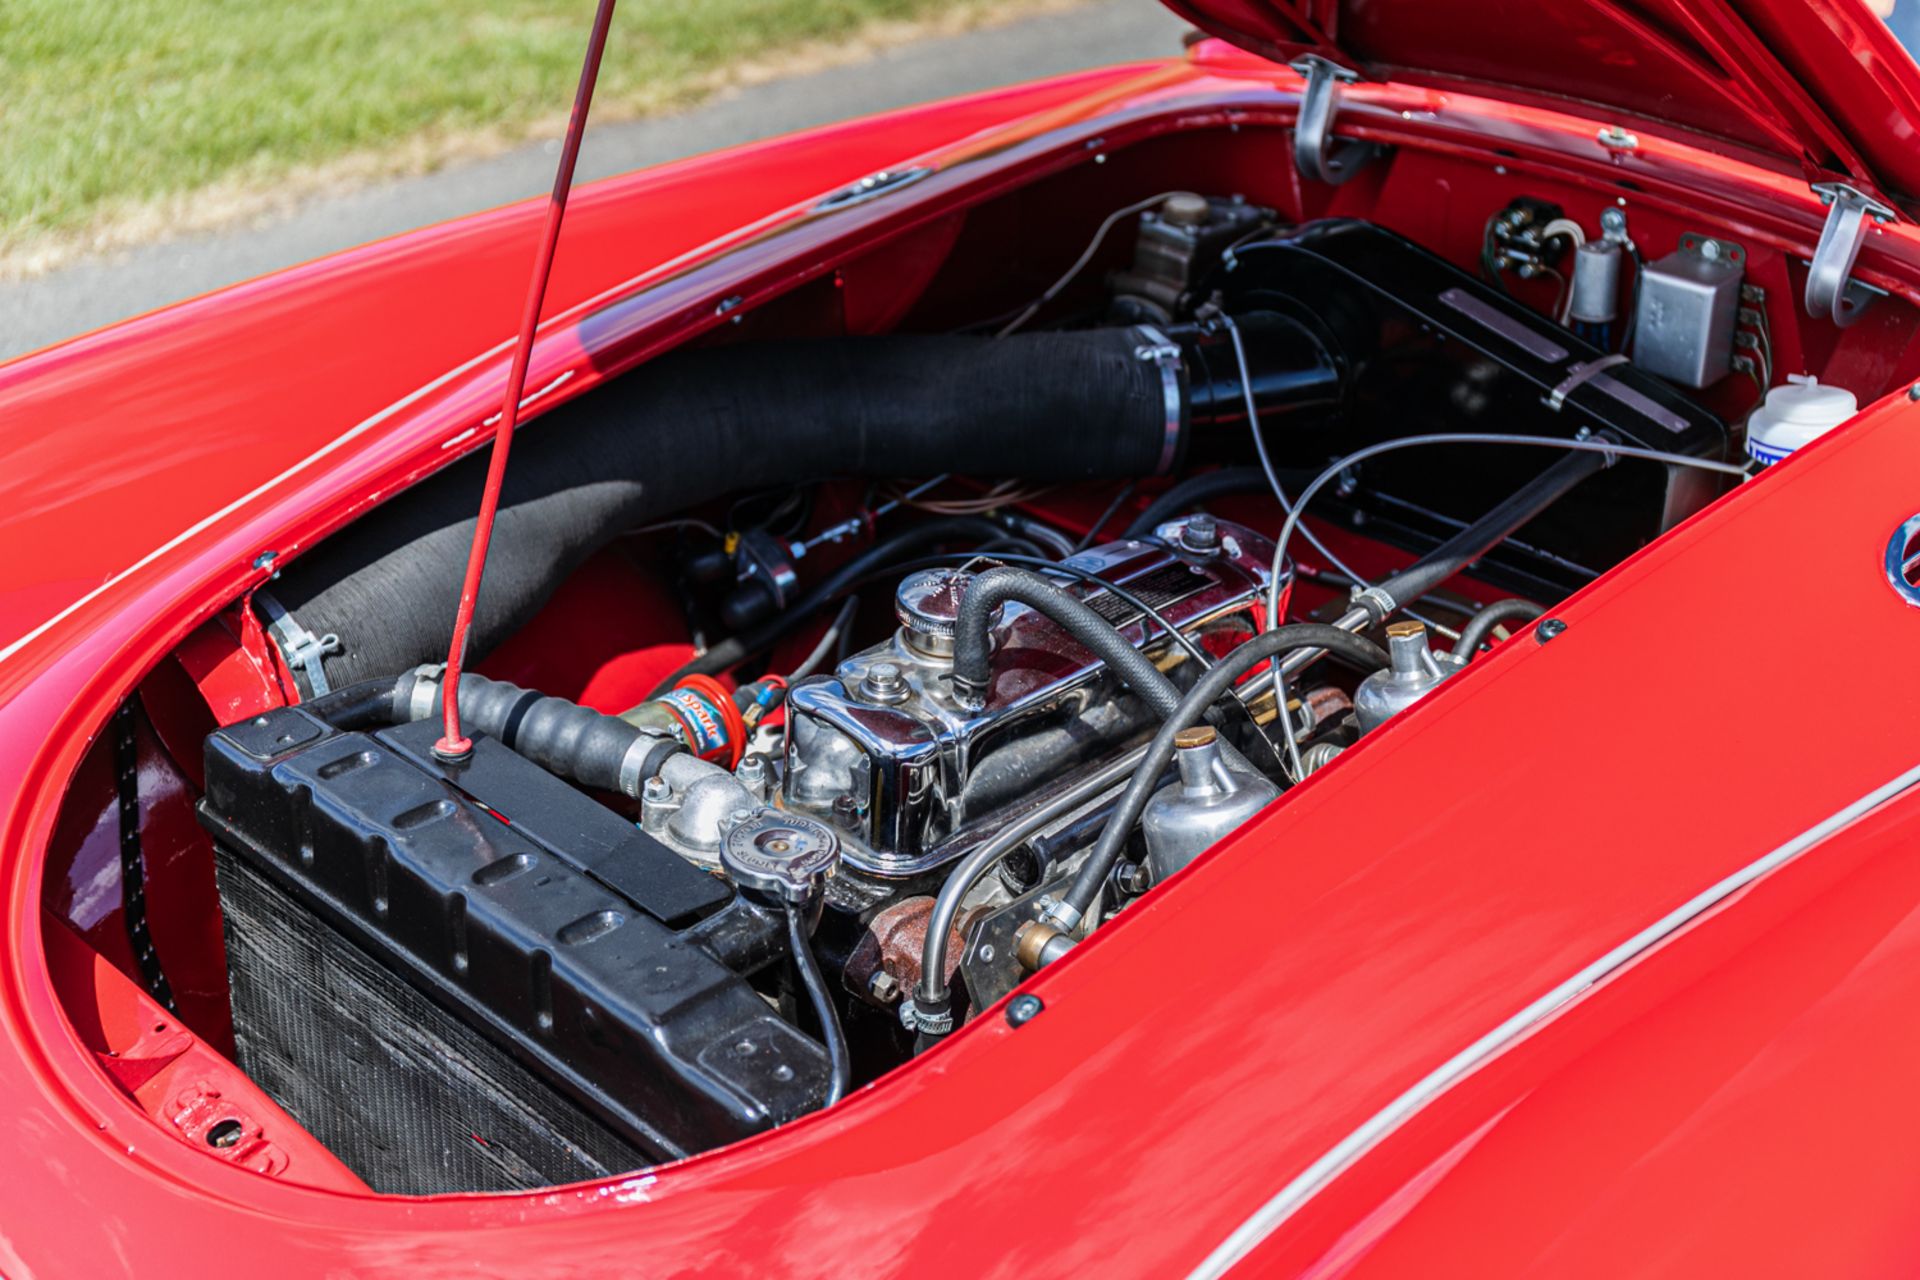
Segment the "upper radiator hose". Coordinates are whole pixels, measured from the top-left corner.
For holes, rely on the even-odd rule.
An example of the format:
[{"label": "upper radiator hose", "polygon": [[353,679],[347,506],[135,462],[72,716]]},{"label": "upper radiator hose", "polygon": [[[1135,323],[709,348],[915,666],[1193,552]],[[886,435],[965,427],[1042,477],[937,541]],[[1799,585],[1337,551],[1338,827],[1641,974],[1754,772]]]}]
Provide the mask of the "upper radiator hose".
[{"label": "upper radiator hose", "polygon": [[[477,659],[526,622],[571,571],[621,532],[731,492],[844,475],[911,477],[949,472],[1054,481],[1156,474],[1178,466],[1190,426],[1229,402],[1201,372],[1191,330],[1175,345],[1153,330],[1130,327],[987,338],[907,335],[728,346],[678,352],[623,376],[525,426],[506,482],[471,646]],[[399,672],[439,657],[447,647],[486,461],[476,454],[436,474],[287,565],[271,589],[278,602],[310,633],[338,635],[341,648],[323,658],[330,687]],[[1323,403],[1338,394],[1339,376],[1325,349],[1302,329],[1270,316],[1259,366],[1287,369],[1280,400]]]},{"label": "upper radiator hose", "polygon": [[[472,727],[556,774],[588,787],[640,797],[642,784],[659,772],[668,758],[685,750],[679,742],[567,700],[467,672],[461,678],[460,697]],[[421,667],[398,675],[359,682],[307,703],[310,711],[338,729],[362,729],[438,717],[442,705],[444,668]]]}]

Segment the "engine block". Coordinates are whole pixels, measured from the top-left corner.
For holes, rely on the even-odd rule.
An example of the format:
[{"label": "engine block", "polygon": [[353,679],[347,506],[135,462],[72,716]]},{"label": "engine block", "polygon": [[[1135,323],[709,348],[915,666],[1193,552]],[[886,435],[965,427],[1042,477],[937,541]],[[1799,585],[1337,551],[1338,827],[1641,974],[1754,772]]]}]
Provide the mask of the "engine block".
[{"label": "engine block", "polygon": [[[950,686],[952,620],[967,577],[994,564],[987,556],[964,569],[924,571],[903,581],[896,602],[902,625],[889,641],[847,659],[832,674],[803,681],[790,690],[785,805],[832,820],[845,834],[845,861],[876,876],[911,876],[945,864],[964,853],[969,833],[1045,793],[1050,785],[1103,761],[1147,735],[1153,725],[1143,705],[1102,663],[1057,625],[1025,606],[1008,605],[995,623],[993,677],[984,708],[969,710],[957,701]],[[1064,563],[1114,583],[1157,610],[1184,634],[1253,629],[1269,580],[1273,543],[1249,529],[1201,515],[1162,525],[1155,541],[1119,541],[1079,553]],[[1151,618],[1103,586],[1082,582],[1067,588],[1155,656],[1171,662],[1179,651]]]}]

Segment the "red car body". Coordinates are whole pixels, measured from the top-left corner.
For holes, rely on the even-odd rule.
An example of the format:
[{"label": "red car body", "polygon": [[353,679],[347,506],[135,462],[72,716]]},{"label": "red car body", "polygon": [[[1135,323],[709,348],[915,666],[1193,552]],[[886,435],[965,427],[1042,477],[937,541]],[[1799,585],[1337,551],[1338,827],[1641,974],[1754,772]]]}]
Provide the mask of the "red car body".
[{"label": "red car body", "polygon": [[[830,1110],[732,1147],[615,1181],[528,1193],[406,1199],[369,1193],[259,1098],[254,1168],[197,1144],[194,1102],[248,1088],[217,1051],[218,1033],[174,1025],[58,917],[86,888],[46,882],[72,792],[114,709],[185,643],[192,686],[223,722],[281,697],[259,637],[194,648],[211,615],[358,513],[483,441],[541,208],[529,203],[409,234],[162,310],[0,367],[0,547],[0,1129],[6,1136],[0,1275],[183,1277],[264,1265],[278,1275],[1067,1274],[1909,1274],[1920,1260],[1920,1037],[1906,1023],[1920,990],[1920,731],[1920,611],[1888,589],[1887,539],[1920,505],[1920,409],[1903,393],[1719,502],[1564,604],[1561,637],[1507,643],[1026,986],[1045,1011],[1017,1029],[991,1009],[938,1048]],[[528,383],[543,408],[838,269],[852,331],[897,319],[847,259],[877,242],[900,244],[886,275],[928,270],[915,238],[967,203],[1140,143],[1232,128],[1284,137],[1303,82],[1266,58],[1211,40],[1168,62],[1109,68],[809,132],[595,184],[574,198]],[[1519,91],[1481,97],[1451,67],[1425,77],[1383,46],[1392,77],[1348,90],[1339,131],[1474,168],[1597,188],[1630,178],[1637,217],[1726,226],[1782,262],[1811,255],[1826,213],[1805,177],[1844,175],[1894,201],[1920,189],[1915,68],[1861,9],[1824,2],[1515,13],[1488,62],[1539,67],[1550,34],[1606,14],[1633,30],[1677,21],[1748,69],[1747,90],[1671,98],[1724,110],[1715,139],[1659,127],[1660,64],[1621,64],[1638,145],[1627,155],[1594,140],[1621,115]],[[1809,328],[1789,355],[1847,360],[1886,381],[1920,376],[1910,305],[1920,305],[1920,237],[1905,220],[1876,228],[1854,274],[1894,299],[1844,339]],[[1366,6],[1239,3],[1190,7],[1265,53],[1349,52],[1375,35]],[[896,196],[819,214],[814,199],[867,173],[912,163],[935,173]],[[1831,71],[1816,95],[1780,80],[1767,40]],[[1676,911],[1675,928],[1556,999],[1565,984]],[[1361,195],[1299,195],[1322,212]]]}]

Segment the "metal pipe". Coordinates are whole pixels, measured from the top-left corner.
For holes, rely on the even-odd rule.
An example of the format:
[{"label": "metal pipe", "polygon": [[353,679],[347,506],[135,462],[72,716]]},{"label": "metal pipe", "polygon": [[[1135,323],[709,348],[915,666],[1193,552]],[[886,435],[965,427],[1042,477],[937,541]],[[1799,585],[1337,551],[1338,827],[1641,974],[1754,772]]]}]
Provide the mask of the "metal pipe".
[{"label": "metal pipe", "polygon": [[[942,1007],[951,996],[944,979],[947,938],[967,893],[987,871],[1048,824],[1074,809],[1094,801],[1129,777],[1145,757],[1150,744],[1142,744],[1112,761],[994,835],[953,868],[937,895],[924,945],[921,983],[911,997],[924,1006]],[[1296,673],[1326,653],[1324,649],[1291,651],[1281,662],[1283,670]],[[1363,610],[1355,610],[1333,624],[1349,631],[1357,630],[1369,615]],[[1257,682],[1246,682],[1231,690],[1243,703],[1259,696],[1254,687]]]},{"label": "metal pipe", "polygon": [[599,0],[547,211],[547,217],[528,288],[481,499],[480,510],[469,554],[447,660],[442,737],[433,750],[444,759],[457,760],[470,756],[473,746],[462,730],[457,700],[468,640],[476,608],[535,337],[584,130],[616,0]]},{"label": "metal pipe", "polygon": [[[1743,466],[1698,457],[1599,440],[1473,432],[1424,434],[1381,442],[1361,449],[1334,461],[1307,485],[1284,522],[1275,546],[1273,565],[1275,575],[1285,562],[1286,550],[1313,497],[1343,471],[1354,464],[1382,454],[1408,448],[1438,445],[1469,444],[1545,448],[1648,460],[1720,473],[1742,480],[1748,478]],[[1269,629],[1281,625],[1278,616],[1277,581],[1269,583]],[[1372,588],[1376,598],[1380,589]]]},{"label": "metal pipe", "polygon": [[1391,575],[1377,586],[1397,606],[1414,600],[1465,570],[1585,480],[1610,465],[1606,456],[1590,452],[1575,452],[1565,455],[1407,569]]},{"label": "metal pipe", "polygon": [[[1445,444],[1472,444],[1544,448],[1603,455],[1606,459],[1623,457],[1649,460],[1725,474],[1744,480],[1747,476],[1743,466],[1604,440],[1469,432],[1416,435],[1370,445],[1334,461],[1308,484],[1287,516],[1275,544],[1272,569],[1276,574],[1284,563],[1287,548],[1312,499],[1348,467],[1372,457],[1402,449]],[[1398,607],[1398,600],[1379,586],[1357,593],[1355,607],[1333,624],[1343,630],[1358,630],[1383,619]],[[1277,585],[1269,582],[1267,628],[1279,626]],[[1270,686],[1284,706],[1284,677],[1288,671],[1286,662],[1274,666]],[[1402,582],[1420,566],[1395,577],[1393,585]],[[1425,592],[1408,593],[1409,600]],[[1462,539],[1457,534],[1448,546]]]},{"label": "metal pipe", "polygon": [[1146,756],[1144,744],[1100,767],[1028,814],[1023,815],[969,854],[949,875],[939,891],[927,926],[920,983],[910,999],[924,1012],[938,1017],[946,1013],[951,994],[945,980],[947,940],[966,894],[991,867],[1052,821],[1118,787]]}]

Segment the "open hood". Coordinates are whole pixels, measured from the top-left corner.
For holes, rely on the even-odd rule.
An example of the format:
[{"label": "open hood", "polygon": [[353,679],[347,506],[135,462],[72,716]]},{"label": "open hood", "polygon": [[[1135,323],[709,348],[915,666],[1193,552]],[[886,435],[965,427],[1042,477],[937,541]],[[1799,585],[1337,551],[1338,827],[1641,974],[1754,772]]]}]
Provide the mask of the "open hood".
[{"label": "open hood", "polygon": [[1666,125],[1780,156],[1815,180],[1841,180],[1887,199],[1920,197],[1920,69],[1887,29],[1856,0],[1567,0],[1548,4],[1490,0],[1164,0],[1171,8],[1217,36],[1281,62],[1313,52],[1372,79],[1391,79],[1601,113],[1606,123]]}]

